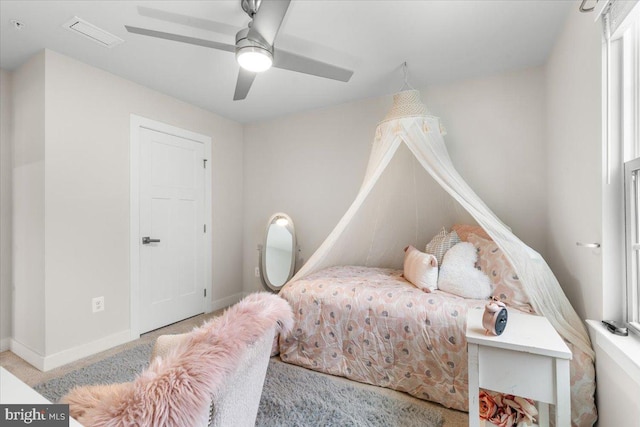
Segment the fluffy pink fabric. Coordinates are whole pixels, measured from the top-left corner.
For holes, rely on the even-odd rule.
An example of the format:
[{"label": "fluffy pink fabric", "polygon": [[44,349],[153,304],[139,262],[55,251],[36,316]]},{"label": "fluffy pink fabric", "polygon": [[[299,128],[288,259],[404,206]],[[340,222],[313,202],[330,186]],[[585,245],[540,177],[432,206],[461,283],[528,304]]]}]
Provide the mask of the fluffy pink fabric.
[{"label": "fluffy pink fabric", "polygon": [[70,404],[70,415],[86,426],[164,426],[191,427],[224,383],[226,377],[236,369],[242,354],[248,345],[258,340],[271,328],[276,326],[276,331],[288,332],[293,327],[293,316],[291,308],[285,300],[273,294],[263,292],[251,294],[216,318],[193,330],[188,338],[163,358],[156,358],[140,376],[130,383],[73,388],[60,402]]}]

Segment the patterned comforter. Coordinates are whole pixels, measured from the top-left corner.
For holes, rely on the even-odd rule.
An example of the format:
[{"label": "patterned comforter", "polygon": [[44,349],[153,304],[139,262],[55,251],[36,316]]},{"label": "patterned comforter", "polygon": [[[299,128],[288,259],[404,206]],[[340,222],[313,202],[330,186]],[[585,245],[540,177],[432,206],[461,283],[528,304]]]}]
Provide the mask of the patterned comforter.
[{"label": "patterned comforter", "polygon": [[465,333],[467,309],[484,309],[486,301],[466,299],[440,291],[426,293],[413,286],[402,277],[402,271],[387,269],[348,266],[328,268],[285,286],[280,294],[293,306],[296,328],[287,336],[281,336],[279,343],[281,358],[287,362],[361,382],[378,385],[405,392],[423,399],[438,402],[447,407],[468,411],[467,357]]}]

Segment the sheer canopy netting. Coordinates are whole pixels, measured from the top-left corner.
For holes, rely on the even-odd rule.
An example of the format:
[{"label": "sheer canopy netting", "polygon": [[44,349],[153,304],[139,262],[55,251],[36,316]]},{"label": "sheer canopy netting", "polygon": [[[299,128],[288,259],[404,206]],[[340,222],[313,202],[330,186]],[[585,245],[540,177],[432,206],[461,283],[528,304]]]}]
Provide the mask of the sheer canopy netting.
[{"label": "sheer canopy netting", "polygon": [[[509,228],[499,220],[468,185],[454,167],[444,143],[439,118],[424,114],[402,116],[384,121],[378,126],[364,181],[353,203],[327,238],[294,277],[292,282],[324,268],[336,265],[357,265],[401,268],[403,257],[402,249],[409,244],[420,247],[443,225],[468,218],[468,213],[491,236],[513,266],[536,312],[546,317],[563,337],[593,360],[594,354],[584,326],[560,287],[559,283],[543,258],[513,234]],[[424,177],[418,175],[418,168]]]}]

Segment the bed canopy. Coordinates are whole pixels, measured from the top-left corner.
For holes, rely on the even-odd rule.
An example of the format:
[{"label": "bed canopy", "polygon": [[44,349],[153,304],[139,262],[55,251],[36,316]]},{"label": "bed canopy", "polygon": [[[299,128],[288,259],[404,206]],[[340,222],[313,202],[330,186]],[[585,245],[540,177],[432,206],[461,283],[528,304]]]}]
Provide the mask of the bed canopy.
[{"label": "bed canopy", "polygon": [[418,91],[408,90],[394,95],[394,103],[390,112],[378,126],[364,180],[354,201],[328,237],[291,280],[296,280],[326,267],[337,265],[357,265],[399,268],[402,264],[404,247],[410,244],[421,247],[444,225],[469,219],[469,215],[492,237],[514,268],[523,285],[536,312],[546,317],[563,337],[592,360],[594,354],[584,326],[563,292],[556,278],[543,258],[512,233],[483,202],[455,169],[442,139],[445,132],[439,118],[430,115],[422,102]]}]

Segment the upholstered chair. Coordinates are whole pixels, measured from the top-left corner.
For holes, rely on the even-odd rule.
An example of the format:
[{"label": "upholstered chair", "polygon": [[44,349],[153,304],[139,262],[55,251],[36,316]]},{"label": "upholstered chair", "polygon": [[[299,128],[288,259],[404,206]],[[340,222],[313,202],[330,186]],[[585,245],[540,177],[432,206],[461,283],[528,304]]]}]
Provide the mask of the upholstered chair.
[{"label": "upholstered chair", "polygon": [[[254,343],[248,346],[245,352],[241,356],[238,368],[230,375],[216,395],[212,397],[211,402],[202,414],[197,426],[205,426],[216,427],[221,426],[254,427],[257,413],[270,356],[272,341],[276,333],[275,326],[268,330]],[[158,337],[152,352],[151,361],[158,357],[164,357],[181,344],[183,340],[189,339],[189,333],[176,335],[163,335]]]},{"label": "upholstered chair", "polygon": [[270,355],[274,334],[292,329],[293,317],[289,304],[278,296],[270,293],[252,294],[217,317],[186,334],[160,336],[154,347],[150,366],[132,382],[119,384],[77,387],[59,401],[70,405],[70,415],[86,426],[173,426],[177,427],[214,426],[254,427]]}]

